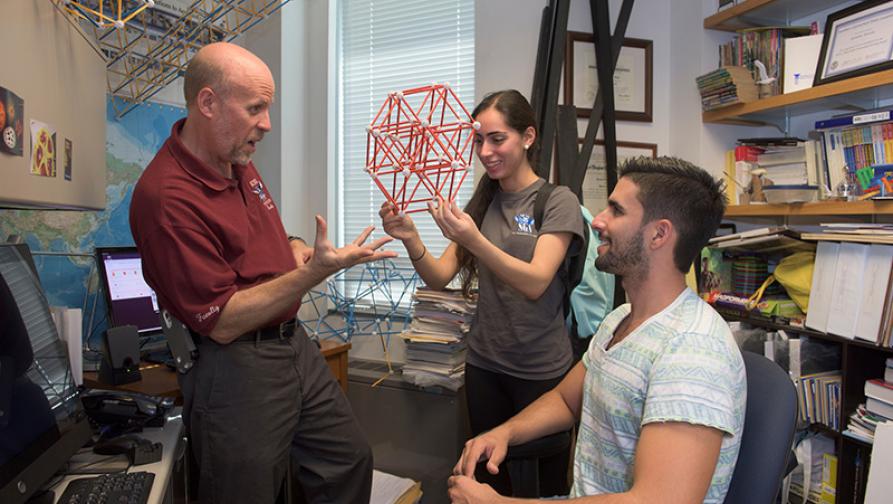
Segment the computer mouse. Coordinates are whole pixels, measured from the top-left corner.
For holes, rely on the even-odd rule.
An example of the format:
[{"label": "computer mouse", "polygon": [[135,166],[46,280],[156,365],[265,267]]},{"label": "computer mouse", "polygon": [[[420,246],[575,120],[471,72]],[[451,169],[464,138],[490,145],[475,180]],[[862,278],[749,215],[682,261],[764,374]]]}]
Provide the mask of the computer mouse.
[{"label": "computer mouse", "polygon": [[93,452],[97,454],[106,455],[128,454],[132,453],[133,449],[141,445],[151,445],[151,441],[141,436],[134,434],[126,434],[113,438],[97,442],[93,447]]}]

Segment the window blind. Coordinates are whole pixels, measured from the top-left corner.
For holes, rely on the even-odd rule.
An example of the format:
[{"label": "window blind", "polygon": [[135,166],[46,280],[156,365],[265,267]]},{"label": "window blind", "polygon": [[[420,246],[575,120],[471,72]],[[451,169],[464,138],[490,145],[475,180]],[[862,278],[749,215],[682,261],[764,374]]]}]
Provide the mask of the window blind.
[{"label": "window blind", "polygon": [[[364,170],[366,159],[366,130],[390,92],[403,90],[434,83],[449,83],[469,111],[474,107],[474,0],[342,0],[338,7],[338,80],[337,215],[339,222],[339,246],[348,243],[370,224],[376,226],[375,236],[383,236],[378,211],[385,198]],[[431,254],[440,255],[448,243],[426,211],[410,214]],[[408,278],[413,273],[412,267],[401,244],[397,242],[388,245],[388,249],[397,251],[403,256],[395,260],[398,269]],[[469,173],[457,199],[460,206],[465,205],[473,190],[473,177]],[[359,275],[353,270],[344,276],[348,282],[343,293],[349,297],[353,287],[349,283]]]}]

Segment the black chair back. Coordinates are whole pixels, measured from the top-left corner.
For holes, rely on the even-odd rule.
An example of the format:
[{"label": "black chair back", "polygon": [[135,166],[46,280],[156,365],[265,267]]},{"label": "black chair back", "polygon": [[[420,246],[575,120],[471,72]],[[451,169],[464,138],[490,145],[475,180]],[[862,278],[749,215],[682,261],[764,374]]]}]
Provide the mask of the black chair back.
[{"label": "black chair back", "polygon": [[769,359],[749,351],[742,351],[746,372],[747,390],[746,413],[741,445],[738,459],[724,504],[774,504],[783,479],[789,470],[788,465],[798,414],[798,403],[796,390],[791,379],[783,369]]}]

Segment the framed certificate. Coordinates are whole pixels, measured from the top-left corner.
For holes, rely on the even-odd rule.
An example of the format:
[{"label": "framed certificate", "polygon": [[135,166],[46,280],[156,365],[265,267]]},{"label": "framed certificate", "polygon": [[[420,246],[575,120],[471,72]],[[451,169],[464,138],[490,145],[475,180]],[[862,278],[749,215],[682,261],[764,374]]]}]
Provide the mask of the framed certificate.
[{"label": "framed certificate", "polygon": [[[642,39],[626,38],[623,43],[614,74],[614,93],[615,115],[617,120],[652,122],[652,41]],[[597,67],[593,34],[569,31],[567,37],[566,58],[564,80],[564,103],[576,106],[578,117],[589,117],[598,91]]]},{"label": "framed certificate", "polygon": [[[582,187],[583,205],[595,216],[607,206],[608,191],[604,142],[596,139],[587,168]],[[631,157],[643,156],[657,158],[657,144],[617,141],[617,149],[618,167]],[[583,139],[578,139],[579,143],[583,144]]]},{"label": "framed certificate", "polygon": [[822,84],[874,72],[893,67],[893,0],[868,0],[831,14],[827,18],[823,40],[815,76],[815,85]]}]

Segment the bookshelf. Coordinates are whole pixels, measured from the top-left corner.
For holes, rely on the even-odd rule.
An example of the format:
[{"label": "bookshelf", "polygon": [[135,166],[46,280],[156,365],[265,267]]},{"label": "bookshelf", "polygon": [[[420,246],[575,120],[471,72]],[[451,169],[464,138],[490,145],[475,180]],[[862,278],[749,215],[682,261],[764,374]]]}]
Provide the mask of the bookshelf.
[{"label": "bookshelf", "polygon": [[[837,488],[837,502],[862,503],[868,473],[867,462],[870,458],[872,444],[843,435],[850,414],[855,411],[859,404],[865,402],[864,385],[867,380],[884,376],[885,359],[893,357],[893,348],[883,347],[868,341],[852,339],[789,324],[786,319],[774,318],[720,308],[719,313],[728,321],[739,321],[771,331],[783,330],[792,336],[800,335],[832,343],[840,347],[841,362],[840,367],[842,376],[840,406],[841,429],[837,430],[818,425],[810,425],[810,430],[826,434],[834,440],[838,459]],[[821,216],[838,215],[865,215],[875,202],[819,202],[806,205],[753,205],[757,207],[776,207],[777,213],[772,212],[767,208],[758,213],[749,213],[747,207],[730,207],[725,217],[744,222],[751,217],[799,215]],[[797,213],[798,207],[811,206],[810,213]],[[855,205],[850,209],[845,205]],[[890,212],[891,208],[886,208],[886,213]]]},{"label": "bookshelf", "polygon": [[790,93],[777,95],[749,102],[732,105],[719,109],[703,112],[702,119],[704,123],[756,125],[774,124],[788,116],[822,112],[832,109],[849,108],[870,108],[879,101],[893,98],[893,69],[883,71],[830,83]]},{"label": "bookshelf", "polygon": [[725,31],[734,31],[745,28],[790,25],[792,20],[799,19],[836,6],[840,4],[840,0],[746,0],[732,7],[705,18],[703,25],[705,29],[709,29]]},{"label": "bookshelf", "polygon": [[[874,108],[879,101],[893,98],[893,70],[887,70],[798,91],[704,112],[702,118],[704,123],[755,125],[778,124],[787,117],[826,111],[830,109],[854,109]],[[705,18],[703,24],[705,29],[733,32],[738,29],[789,25],[793,21],[839,6],[841,2],[834,0],[746,0],[732,7]]]},{"label": "bookshelf", "polygon": [[815,216],[858,216],[893,215],[893,200],[871,200],[850,202],[825,200],[811,203],[734,205],[728,207],[724,218],[759,217]]},{"label": "bookshelf", "polygon": [[[867,379],[883,376],[886,358],[893,357],[893,349],[881,347],[869,342],[850,339],[787,324],[784,320],[755,316],[738,312],[721,311],[726,320],[743,322],[770,330],[783,330],[793,335],[803,335],[833,343],[840,346],[842,379],[840,413],[842,428],[838,430],[812,425],[811,430],[825,433],[835,440],[838,462],[836,502],[863,503],[871,450],[871,444],[840,434],[846,427],[848,416],[865,400],[864,384]],[[845,109],[849,111],[876,107],[879,102],[893,99],[893,69],[788,93],[701,113],[704,124],[730,124],[756,126],[786,124],[791,117],[817,113],[831,115],[836,110]],[[791,25],[792,21],[809,17],[839,7],[841,2],[833,0],[745,0],[730,8],[707,17],[703,21],[704,29],[732,32],[739,29]],[[725,219],[742,222],[763,222],[766,218],[786,221],[789,217],[818,223],[820,218],[830,217],[837,221],[873,219],[877,216],[893,215],[893,201],[821,201],[798,204],[730,206],[726,212]]]}]

